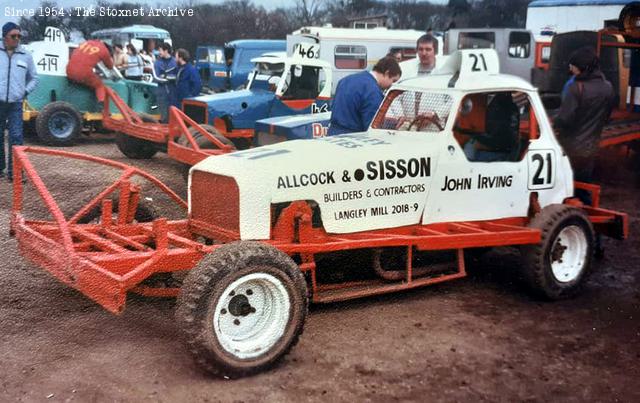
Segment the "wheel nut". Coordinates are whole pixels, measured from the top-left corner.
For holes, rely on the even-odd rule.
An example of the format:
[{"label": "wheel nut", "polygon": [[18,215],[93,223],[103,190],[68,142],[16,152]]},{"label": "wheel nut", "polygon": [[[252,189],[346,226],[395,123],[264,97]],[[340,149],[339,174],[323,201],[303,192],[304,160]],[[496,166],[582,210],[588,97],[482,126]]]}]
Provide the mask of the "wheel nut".
[{"label": "wheel nut", "polygon": [[223,308],[221,311],[221,315],[222,313],[223,315],[227,313],[227,310]]},{"label": "wheel nut", "polygon": [[235,294],[235,291],[231,291],[229,295],[232,296],[236,295]]},{"label": "wheel nut", "polygon": [[237,319],[235,319],[233,323],[236,325],[240,325],[240,321]]},{"label": "wheel nut", "polygon": [[246,292],[247,295],[252,295],[253,293],[251,289],[248,289]]}]

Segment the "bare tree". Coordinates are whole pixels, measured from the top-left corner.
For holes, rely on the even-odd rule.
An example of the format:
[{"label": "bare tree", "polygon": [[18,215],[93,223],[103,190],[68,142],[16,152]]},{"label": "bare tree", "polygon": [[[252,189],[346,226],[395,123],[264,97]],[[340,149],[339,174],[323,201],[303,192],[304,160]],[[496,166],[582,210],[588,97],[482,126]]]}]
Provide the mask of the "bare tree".
[{"label": "bare tree", "polygon": [[296,0],[294,7],[294,18],[296,18],[299,24],[304,26],[320,24],[327,12],[326,7],[326,0]]},{"label": "bare tree", "polygon": [[[25,42],[30,41],[43,40],[45,30],[47,26],[52,26],[60,28],[63,32],[68,33],[68,28],[65,22],[65,16],[39,15],[37,14],[32,17],[20,17],[19,24],[23,30],[25,35]],[[55,1],[43,1],[40,5],[43,9],[48,7],[59,10],[60,8]]]}]

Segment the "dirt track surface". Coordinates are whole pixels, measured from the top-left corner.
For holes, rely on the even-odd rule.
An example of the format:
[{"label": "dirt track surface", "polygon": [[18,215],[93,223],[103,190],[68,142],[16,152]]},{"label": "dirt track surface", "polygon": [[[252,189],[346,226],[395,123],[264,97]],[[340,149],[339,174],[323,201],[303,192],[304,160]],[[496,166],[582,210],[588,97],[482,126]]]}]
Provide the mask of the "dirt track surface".
[{"label": "dirt track surface", "polygon": [[[125,313],[116,317],[23,259],[17,251],[15,239],[8,237],[11,187],[3,177],[0,183],[0,289],[0,401],[145,401],[278,401],[576,401],[640,401],[640,228],[639,223],[640,189],[629,160],[622,164],[619,152],[606,152],[599,172],[604,186],[602,205],[630,213],[631,238],[624,242],[605,240],[606,258],[595,263],[595,271],[580,297],[552,304],[534,299],[518,278],[519,255],[510,249],[499,249],[470,264],[468,278],[404,293],[328,305],[312,306],[301,341],[278,367],[257,376],[233,381],[211,378],[196,367],[180,339],[180,331],[174,320],[174,300],[130,296]],[[178,165],[161,154],[148,161],[130,161],[122,156],[108,137],[85,139],[77,146],[65,150],[87,153],[129,163],[151,171],[183,195],[185,191]],[[46,166],[47,172],[61,174],[69,169],[64,163]],[[71,198],[87,188],[55,189]],[[85,172],[96,185],[102,172]]]}]

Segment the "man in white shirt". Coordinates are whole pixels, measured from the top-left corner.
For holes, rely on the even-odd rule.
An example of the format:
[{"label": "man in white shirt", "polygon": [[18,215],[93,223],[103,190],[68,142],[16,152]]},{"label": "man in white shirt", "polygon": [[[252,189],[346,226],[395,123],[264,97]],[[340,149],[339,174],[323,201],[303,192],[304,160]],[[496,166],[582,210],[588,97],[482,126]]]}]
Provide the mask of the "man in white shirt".
[{"label": "man in white shirt", "polygon": [[402,79],[412,78],[424,75],[430,74],[436,66],[436,54],[438,51],[438,41],[432,34],[425,34],[418,38],[416,48],[417,58],[408,60],[400,63],[400,65],[402,72]]}]

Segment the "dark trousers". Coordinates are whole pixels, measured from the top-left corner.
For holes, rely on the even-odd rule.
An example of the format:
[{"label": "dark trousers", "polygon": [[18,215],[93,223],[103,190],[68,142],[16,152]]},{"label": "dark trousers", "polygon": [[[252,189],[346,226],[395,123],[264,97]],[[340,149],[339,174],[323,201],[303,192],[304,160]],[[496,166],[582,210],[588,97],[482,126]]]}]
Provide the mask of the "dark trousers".
[{"label": "dark trousers", "polygon": [[[574,180],[581,182],[592,183],[595,160],[595,155],[590,157],[578,156],[570,157],[574,175]],[[591,193],[582,189],[575,189],[575,196],[587,205],[592,205],[592,200]]]},{"label": "dark trousers", "polygon": [[[574,174],[574,180],[581,182],[592,183],[593,179],[593,175],[596,156],[587,156],[589,157],[577,156],[570,158]],[[587,205],[592,205],[592,200],[591,193],[583,189],[575,189],[575,196]],[[599,232],[595,237],[595,244],[596,256],[603,253],[602,250],[602,241]]]},{"label": "dark trousers", "polygon": [[[3,147],[0,147],[0,171],[4,171],[6,167],[8,176],[11,179],[13,170],[12,161],[12,145],[23,145],[23,130],[22,107],[22,102],[16,102],[10,103],[0,102],[0,143]],[[5,144],[4,146],[5,131],[8,127],[8,150],[6,153],[6,160],[5,157]]]}]

